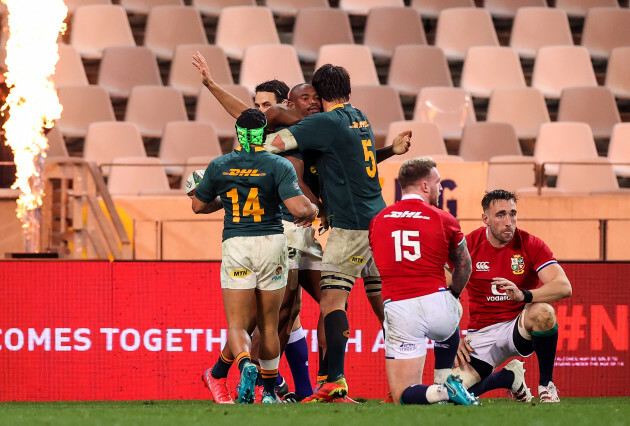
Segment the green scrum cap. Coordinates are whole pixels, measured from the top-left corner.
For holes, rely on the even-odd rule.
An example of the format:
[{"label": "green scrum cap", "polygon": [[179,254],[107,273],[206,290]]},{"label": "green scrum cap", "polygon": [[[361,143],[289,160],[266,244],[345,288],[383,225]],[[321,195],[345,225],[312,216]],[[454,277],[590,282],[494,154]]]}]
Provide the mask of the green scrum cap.
[{"label": "green scrum cap", "polygon": [[264,136],[267,123],[266,117],[263,112],[257,109],[246,109],[237,119],[235,126],[237,133],[238,140],[241,146],[248,152],[250,151],[250,144],[262,146],[264,142]]}]

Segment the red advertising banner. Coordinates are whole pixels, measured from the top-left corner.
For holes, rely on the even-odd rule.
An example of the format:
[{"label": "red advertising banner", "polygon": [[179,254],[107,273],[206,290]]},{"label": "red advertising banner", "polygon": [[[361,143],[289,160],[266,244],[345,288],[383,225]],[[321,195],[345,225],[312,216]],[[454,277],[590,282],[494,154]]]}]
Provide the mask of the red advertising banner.
[{"label": "red advertising banner", "polygon": [[[219,282],[220,263],[184,262],[2,261],[0,265],[0,281],[2,288],[2,308],[0,314],[0,401],[187,399],[209,399],[209,392],[200,381],[201,373],[215,362],[227,336]],[[630,290],[621,284],[630,273],[630,263],[611,264],[563,264],[575,290],[571,298],[554,304],[558,315],[559,340],[554,379],[562,396],[613,396],[628,395],[626,384],[629,380],[629,312]],[[349,313],[351,328],[346,361],[346,370],[352,396],[381,399],[387,392],[382,331],[366,300],[362,287],[359,282],[351,294]],[[301,318],[311,353],[310,370],[314,381],[317,365],[317,340],[314,331],[319,312],[316,304],[305,293]],[[536,358],[525,358],[527,382],[535,392],[538,376]],[[432,382],[433,353],[430,349],[426,365],[424,383]],[[283,359],[280,369],[292,388],[290,369]],[[237,370],[234,366],[230,374],[231,386],[236,384]],[[465,315],[462,325],[467,321],[466,300],[463,296]],[[505,395],[497,391],[486,396]]]}]

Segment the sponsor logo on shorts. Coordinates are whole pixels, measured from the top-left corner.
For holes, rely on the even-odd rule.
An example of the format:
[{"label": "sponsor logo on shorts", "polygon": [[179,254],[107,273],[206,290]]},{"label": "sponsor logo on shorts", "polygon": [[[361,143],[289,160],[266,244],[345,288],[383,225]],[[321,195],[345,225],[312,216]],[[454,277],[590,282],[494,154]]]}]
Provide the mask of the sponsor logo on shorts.
[{"label": "sponsor logo on shorts", "polygon": [[399,349],[402,352],[411,352],[416,350],[417,346],[416,344],[408,343],[404,343],[404,342],[400,344]]},{"label": "sponsor logo on shorts", "polygon": [[233,270],[228,274],[234,278],[242,278],[247,276],[251,274],[251,271],[246,269],[241,269],[237,270]]},{"label": "sponsor logo on shorts", "polygon": [[513,273],[518,275],[523,274],[525,270],[524,259],[521,255],[515,254],[511,259],[511,268],[513,272]]},{"label": "sponsor logo on shorts", "polygon": [[297,250],[296,249],[292,247],[288,247],[288,255],[289,259],[293,259],[295,258],[297,254]]},{"label": "sponsor logo on shorts", "polygon": [[310,170],[311,174],[316,175],[317,175],[317,169],[315,165],[312,165],[310,168]]},{"label": "sponsor logo on shorts", "polygon": [[489,272],[490,270],[489,262],[485,261],[479,261],[481,262],[476,262],[476,271],[479,272]]},{"label": "sponsor logo on shorts", "polygon": [[273,278],[272,276],[272,281],[276,281],[281,279],[283,270],[282,266],[278,266],[275,271],[275,274]]},{"label": "sponsor logo on shorts", "polygon": [[388,214],[384,215],[385,218],[406,218],[419,219],[430,220],[430,217],[422,215],[422,212],[418,211],[409,211],[407,210],[403,212],[401,211],[392,211]]},{"label": "sponsor logo on shorts", "polygon": [[351,256],[349,259],[350,262],[355,264],[357,265],[361,265],[365,263],[365,259],[363,257],[359,256]]},{"label": "sponsor logo on shorts", "polygon": [[231,168],[229,172],[223,172],[223,175],[236,176],[242,176],[257,177],[264,176],[267,174],[265,173],[259,173],[259,169],[239,169]]}]

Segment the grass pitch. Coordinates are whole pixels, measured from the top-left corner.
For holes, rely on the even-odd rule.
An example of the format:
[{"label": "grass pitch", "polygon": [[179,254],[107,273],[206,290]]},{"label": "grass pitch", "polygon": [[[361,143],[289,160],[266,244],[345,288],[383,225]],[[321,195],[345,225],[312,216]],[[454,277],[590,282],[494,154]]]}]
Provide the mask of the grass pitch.
[{"label": "grass pitch", "polygon": [[401,407],[372,400],[362,404],[302,404],[221,406],[208,401],[142,401],[120,402],[24,402],[0,403],[0,424],[15,425],[152,425],[296,425],[300,426],[313,425],[323,426],[330,425],[383,425],[394,426],[412,424],[456,426],[468,424],[479,426],[504,425],[626,425],[630,424],[630,397],[613,398],[563,398],[560,404],[522,404],[506,399],[482,399],[482,407],[468,407],[448,405],[414,406]]}]

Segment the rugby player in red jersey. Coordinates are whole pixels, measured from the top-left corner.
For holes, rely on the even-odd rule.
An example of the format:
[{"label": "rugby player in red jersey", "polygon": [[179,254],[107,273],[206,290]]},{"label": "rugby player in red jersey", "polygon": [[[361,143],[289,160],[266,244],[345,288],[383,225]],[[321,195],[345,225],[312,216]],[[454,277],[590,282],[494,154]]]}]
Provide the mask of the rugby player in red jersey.
[{"label": "rugby player in red jersey", "polygon": [[571,296],[572,287],[563,269],[557,262],[548,246],[540,239],[516,227],[517,223],[516,196],[506,190],[495,190],[486,194],[481,202],[483,210],[482,219],[485,225],[466,236],[473,267],[467,289],[469,297],[470,317],[466,339],[460,342],[456,363],[458,372],[471,392],[478,395],[493,389],[510,388],[518,401],[525,402],[531,400],[532,396],[524,381],[523,363],[514,359],[502,369],[492,374],[493,370],[509,358],[517,356],[528,356],[535,352],[538,359],[540,376],[538,390],[540,402],[547,403],[559,402],[557,390],[553,382],[553,372],[558,336],[555,311],[549,303]]},{"label": "rugby player in red jersey", "polygon": [[[459,341],[458,325],[461,318],[461,306],[457,299],[470,275],[471,263],[464,236],[456,219],[448,213],[436,207],[441,188],[440,177],[433,159],[426,157],[407,160],[401,166],[398,178],[403,193],[401,201],[384,209],[371,221],[369,236],[374,259],[381,276],[384,305],[384,322],[387,376],[393,401],[398,404],[426,404],[449,400],[462,405],[476,405],[478,401],[467,392],[458,376],[451,373]],[[427,349],[425,337],[435,340],[435,369],[436,383],[429,386],[421,384]],[[450,259],[453,266],[452,285],[448,292],[443,265]]]}]

